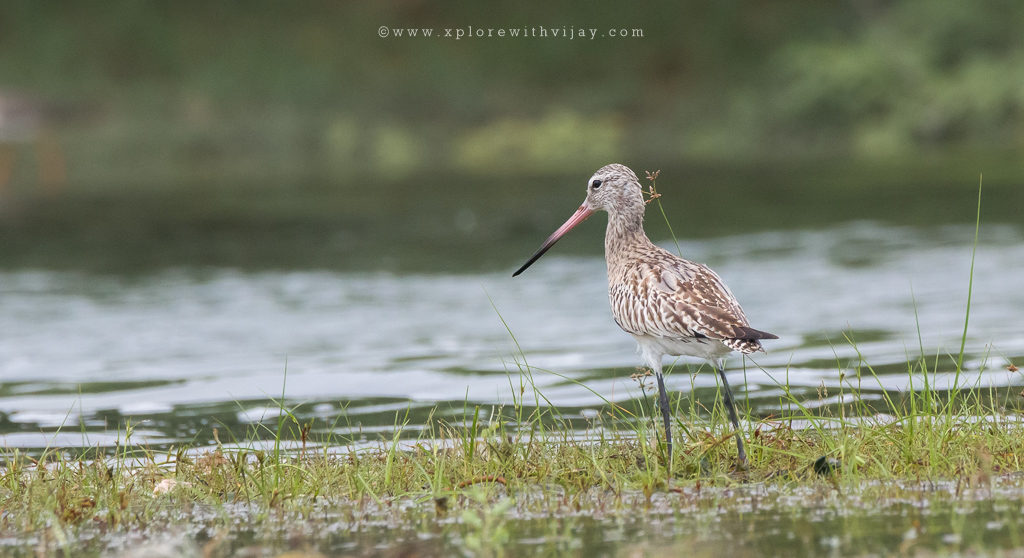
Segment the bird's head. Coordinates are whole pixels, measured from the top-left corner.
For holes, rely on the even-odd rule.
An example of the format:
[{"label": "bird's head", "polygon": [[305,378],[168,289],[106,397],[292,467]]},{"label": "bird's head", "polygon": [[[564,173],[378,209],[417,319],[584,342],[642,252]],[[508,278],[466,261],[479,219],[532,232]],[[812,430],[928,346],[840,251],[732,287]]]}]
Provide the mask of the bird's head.
[{"label": "bird's head", "polygon": [[587,186],[587,195],[582,207],[586,207],[591,211],[605,211],[611,214],[631,213],[638,211],[642,212],[644,207],[643,190],[637,177],[633,171],[624,165],[620,164],[609,164],[597,170],[589,180]]},{"label": "bird's head", "polygon": [[587,184],[587,196],[583,203],[571,217],[548,238],[527,262],[515,272],[514,276],[521,273],[539,258],[562,237],[597,211],[607,211],[612,218],[625,217],[630,221],[641,222],[645,206],[642,188],[634,172],[623,164],[610,164],[601,168],[592,175]]}]

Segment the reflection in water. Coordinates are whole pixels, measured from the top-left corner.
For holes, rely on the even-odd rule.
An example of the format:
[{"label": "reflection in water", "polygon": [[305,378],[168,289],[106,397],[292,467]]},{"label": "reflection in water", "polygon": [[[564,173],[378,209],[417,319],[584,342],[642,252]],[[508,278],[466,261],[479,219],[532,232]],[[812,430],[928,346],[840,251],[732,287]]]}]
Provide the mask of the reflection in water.
[{"label": "reflection in water", "polygon": [[[279,397],[323,432],[343,433],[350,440],[373,440],[394,428],[396,411],[409,414],[412,431],[438,403],[449,416],[460,416],[466,406],[510,403],[520,383],[518,361],[536,368],[532,379],[547,398],[571,417],[582,417],[604,403],[591,389],[612,401],[630,401],[643,395],[630,376],[635,367],[634,343],[608,319],[603,262],[599,257],[559,257],[557,251],[538,265],[530,282],[511,279],[511,267],[482,274],[440,275],[321,272],[255,272],[184,269],[130,277],[47,271],[0,272],[0,431],[6,447],[113,445],[130,416],[137,425],[133,440],[157,445],[180,441],[211,443],[213,427],[242,438],[251,423],[277,423]],[[862,375],[862,389],[897,393],[920,387],[920,381],[907,375],[905,363],[924,352],[943,371],[950,371],[963,328],[973,231],[962,227],[914,229],[860,223],[819,231],[784,232],[682,242],[688,258],[712,264],[745,303],[749,318],[783,337],[741,366],[731,365],[731,380],[759,415],[777,411],[781,384],[788,383],[801,398],[819,399],[819,386],[834,390],[854,380],[861,353],[878,375]],[[964,386],[1009,386],[1022,380],[1006,366],[1024,357],[1024,329],[1012,327],[1024,302],[1018,276],[1006,270],[1006,262],[1024,262],[1024,247],[1018,230],[1007,226],[984,228],[977,254]],[[693,367],[668,375],[670,389],[710,399],[717,380]],[[953,384],[951,373],[929,379],[944,390]]]}]

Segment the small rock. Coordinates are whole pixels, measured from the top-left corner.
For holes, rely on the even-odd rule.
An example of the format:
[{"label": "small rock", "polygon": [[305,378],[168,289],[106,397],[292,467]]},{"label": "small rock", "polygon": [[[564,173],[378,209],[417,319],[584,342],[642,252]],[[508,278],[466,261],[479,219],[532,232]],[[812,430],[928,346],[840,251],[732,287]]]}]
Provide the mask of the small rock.
[{"label": "small rock", "polygon": [[822,476],[828,476],[838,472],[841,467],[841,463],[838,459],[826,456],[822,456],[814,462],[813,467],[815,473]]},{"label": "small rock", "polygon": [[165,478],[155,485],[153,491],[153,495],[155,496],[167,493],[174,489],[177,484],[177,481],[173,479]]}]

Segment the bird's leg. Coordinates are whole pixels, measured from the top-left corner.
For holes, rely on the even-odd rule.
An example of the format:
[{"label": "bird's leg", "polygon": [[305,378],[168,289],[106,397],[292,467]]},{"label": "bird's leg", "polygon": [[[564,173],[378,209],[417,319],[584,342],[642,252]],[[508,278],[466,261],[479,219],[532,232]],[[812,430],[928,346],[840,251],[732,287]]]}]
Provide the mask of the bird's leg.
[{"label": "bird's leg", "polygon": [[724,367],[718,365],[716,369],[722,381],[724,389],[724,401],[731,421],[734,427],[738,450],[738,458],[739,466],[745,469],[747,466],[747,460],[744,448],[743,435],[741,430],[730,387],[724,371]]},{"label": "bird's leg", "polygon": [[672,450],[671,423],[670,420],[671,414],[669,402],[661,368],[660,366],[655,368],[656,375],[659,391],[659,395],[658,400],[663,419],[667,447],[668,459],[671,464]]}]

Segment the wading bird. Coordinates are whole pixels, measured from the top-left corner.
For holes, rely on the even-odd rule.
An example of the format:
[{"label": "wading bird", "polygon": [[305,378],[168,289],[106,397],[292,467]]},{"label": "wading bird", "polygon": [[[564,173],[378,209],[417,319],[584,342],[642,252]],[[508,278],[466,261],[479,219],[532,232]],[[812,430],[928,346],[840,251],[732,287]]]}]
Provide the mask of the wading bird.
[{"label": "wading bird", "polygon": [[610,164],[599,169],[588,181],[586,199],[576,212],[546,240],[527,262],[512,275],[517,276],[529,267],[563,236],[597,211],[606,211],[609,216],[605,237],[605,249],[611,310],[616,324],[636,339],[642,360],[655,372],[659,391],[659,405],[663,418],[668,455],[672,455],[670,409],[662,371],[663,355],[701,357],[715,368],[722,380],[725,406],[735,430],[740,467],[747,467],[743,439],[733,398],[724,370],[724,358],[733,351],[748,354],[762,349],[760,339],[777,339],[776,335],[752,328],[738,302],[718,275],[706,266],[683,259],[652,243],[642,228],[646,204],[642,187],[634,172],[622,164]]}]

